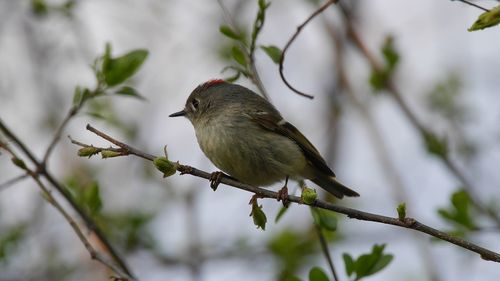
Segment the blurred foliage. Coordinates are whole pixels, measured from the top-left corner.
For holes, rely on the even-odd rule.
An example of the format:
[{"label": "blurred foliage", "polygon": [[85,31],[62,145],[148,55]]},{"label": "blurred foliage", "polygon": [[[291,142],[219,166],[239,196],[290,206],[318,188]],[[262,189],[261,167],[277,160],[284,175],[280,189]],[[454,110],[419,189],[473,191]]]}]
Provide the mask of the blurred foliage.
[{"label": "blurred foliage", "polygon": [[12,256],[17,246],[21,243],[24,236],[25,235],[26,225],[21,223],[13,226],[7,227],[3,227],[0,233],[0,263],[6,263],[11,255]]},{"label": "blurred foliage", "polygon": [[385,40],[384,44],[381,48],[381,53],[384,60],[384,64],[382,69],[373,69],[369,80],[370,84],[375,91],[380,91],[386,88],[388,82],[395,70],[400,60],[400,56],[394,46],[394,38],[391,36],[387,36]]},{"label": "blurred foliage", "polygon": [[337,219],[336,214],[331,211],[312,207],[310,209],[313,217],[314,219],[314,223],[320,227],[321,229],[334,232],[337,228]]},{"label": "blurred foliage", "polygon": [[268,243],[268,249],[278,260],[280,264],[278,280],[287,280],[299,271],[303,267],[310,256],[317,252],[317,239],[313,232],[306,232],[286,229],[273,236]]},{"label": "blurred foliage", "polygon": [[478,18],[468,30],[469,31],[475,31],[480,30],[498,25],[499,23],[500,25],[500,6],[498,6],[494,8],[481,14]]},{"label": "blurred foliage", "polygon": [[96,217],[100,212],[102,208],[103,203],[100,194],[100,189],[98,183],[94,181],[89,182],[85,183],[80,179],[76,177],[71,177],[66,181],[66,185],[67,189],[78,204],[94,217]]},{"label": "blurred foliage", "polygon": [[474,142],[467,138],[463,130],[463,126],[471,120],[472,111],[464,99],[462,77],[453,71],[445,77],[442,81],[438,81],[434,87],[426,96],[426,103],[429,110],[442,118],[448,123],[449,133],[458,153],[464,157],[469,158],[475,155],[478,149]]},{"label": "blurred foliage", "polygon": [[423,134],[424,139],[427,150],[429,153],[442,158],[446,158],[448,155],[448,142],[446,138],[439,137],[434,133],[429,131],[425,131]]},{"label": "blurred foliage", "polygon": [[67,16],[71,16],[76,2],[75,0],[70,0],[66,1],[61,4],[50,4],[45,0],[31,0],[31,10],[34,15],[38,17],[45,17],[51,12],[58,12],[63,14]]},{"label": "blurred foliage", "polygon": [[385,244],[380,245],[373,245],[371,253],[364,254],[355,259],[348,254],[344,252],[343,256],[346,272],[348,276],[355,275],[355,281],[360,280],[365,277],[375,274],[383,269],[392,261],[394,256],[390,254],[386,254],[383,252],[385,248]]},{"label": "blurred foliage", "polygon": [[430,110],[440,115],[446,119],[452,121],[459,123],[463,123],[469,116],[469,111],[462,99],[463,95],[462,91],[463,87],[462,78],[456,73],[450,73],[443,81],[439,81],[427,96],[427,105]]},{"label": "blurred foliage", "polygon": [[473,207],[470,196],[465,190],[459,190],[450,195],[450,206],[441,208],[437,211],[440,217],[454,226],[454,229],[449,232],[455,235],[461,236],[465,236],[468,232],[473,231],[478,229],[476,222],[476,215],[473,211]]},{"label": "blurred foliage", "polygon": [[310,270],[309,275],[309,281],[329,281],[329,279],[326,274],[321,268],[317,267],[314,267]]},{"label": "blurred foliage", "polygon": [[103,226],[105,231],[108,233],[114,242],[119,244],[120,247],[130,252],[136,250],[151,249],[155,247],[156,243],[153,237],[147,228],[148,223],[150,223],[154,216],[153,214],[145,213],[126,212],[124,213],[102,214],[99,220]]},{"label": "blurred foliage", "polygon": [[[227,46],[223,46],[221,53],[223,59],[236,63],[232,65],[226,66],[222,71],[232,70],[234,73],[232,76],[225,78],[226,81],[233,82],[239,79],[242,75],[247,78],[251,78],[255,75],[252,69],[253,57],[257,44],[257,40],[265,21],[266,11],[269,7],[271,3],[264,0],[258,0],[258,9],[257,14],[249,37],[244,31],[237,30],[233,27],[225,25],[220,26],[219,31],[226,37],[234,41],[234,44]],[[279,48],[273,45],[265,46],[261,45],[260,47],[275,63],[279,63],[282,52]]]}]

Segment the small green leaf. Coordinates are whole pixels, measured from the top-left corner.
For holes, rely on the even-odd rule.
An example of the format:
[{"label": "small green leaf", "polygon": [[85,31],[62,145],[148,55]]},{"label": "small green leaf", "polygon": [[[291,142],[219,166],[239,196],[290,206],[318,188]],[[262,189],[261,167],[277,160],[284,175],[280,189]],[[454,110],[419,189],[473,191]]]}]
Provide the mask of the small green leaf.
[{"label": "small green leaf", "polygon": [[226,25],[221,25],[219,29],[220,32],[229,38],[240,41],[242,41],[242,36],[236,32],[230,27]]},{"label": "small green leaf", "polygon": [[115,58],[111,58],[109,53],[110,51],[109,43],[106,48],[105,56],[103,56],[102,73],[104,77],[106,84],[111,87],[119,84],[123,82],[135,74],[148,56],[148,51],[140,49],[132,51],[122,56]]},{"label": "small green leaf", "polygon": [[349,254],[345,253],[343,254],[343,258],[345,266],[346,272],[349,277],[354,273],[355,269],[355,263],[353,259]]},{"label": "small green leaf", "polygon": [[475,31],[480,30],[498,25],[500,22],[500,6],[498,6],[488,11],[481,14],[478,18],[468,30],[469,31]]},{"label": "small green leaf", "polygon": [[[443,218],[459,226],[463,227],[467,230],[473,230],[478,229],[474,219],[474,215],[471,213],[471,209],[472,205],[470,195],[464,190],[460,190],[453,193],[450,199],[451,203],[451,207],[446,208],[440,208],[437,213]],[[458,229],[460,231],[464,231],[459,229]]]},{"label": "small green leaf", "polygon": [[145,100],[145,98],[138,93],[135,89],[129,86],[125,86],[114,92],[118,95],[128,96],[136,98],[141,100]]},{"label": "small green leaf", "polygon": [[252,199],[251,202],[252,206],[252,210],[251,211],[250,216],[252,216],[254,224],[258,227],[256,228],[260,228],[265,231],[265,227],[267,222],[267,218],[265,214],[262,209],[262,205],[259,206],[256,199]]},{"label": "small green leaf", "polygon": [[306,204],[312,204],[317,198],[317,194],[315,189],[305,188],[302,192],[301,197],[302,201]]},{"label": "small green leaf", "polygon": [[33,13],[37,16],[43,16],[47,15],[49,8],[45,0],[32,0],[31,3],[31,9]]},{"label": "small green leaf", "polygon": [[317,267],[314,267],[310,270],[309,275],[309,281],[329,281],[329,279],[326,274],[321,268]]},{"label": "small green leaf", "polygon": [[153,163],[158,170],[163,173],[163,178],[176,174],[177,164],[170,161],[165,157],[158,157],[153,160]]},{"label": "small green leaf", "polygon": [[343,256],[346,267],[346,271],[349,276],[355,273],[356,277],[354,280],[359,280],[363,278],[374,274],[378,272],[387,266],[393,259],[393,255],[383,253],[385,246],[385,244],[381,245],[374,245],[372,249],[371,253],[361,255],[355,260],[348,254],[344,253]]},{"label": "small green leaf", "polygon": [[83,191],[83,200],[85,203],[91,214],[95,215],[96,214],[101,210],[102,206],[102,201],[100,195],[100,191],[99,186],[97,182],[93,182],[91,185],[86,187]]},{"label": "small green leaf", "polygon": [[275,223],[277,223],[279,221],[289,208],[290,207],[281,207],[275,218]]},{"label": "small green leaf", "polygon": [[334,213],[330,211],[322,209],[311,207],[310,210],[311,210],[314,221],[318,226],[325,230],[331,231],[335,231],[337,227],[337,219]]},{"label": "small green leaf", "polygon": [[100,149],[96,148],[92,146],[88,146],[90,147],[84,147],[78,150],[78,156],[82,157],[86,157],[88,156],[89,158],[94,155],[100,152]]},{"label": "small green leaf", "polygon": [[124,154],[120,152],[111,150],[102,150],[101,153],[101,155],[103,159],[116,157],[123,156]]},{"label": "small green leaf", "polygon": [[403,221],[406,217],[406,204],[405,202],[398,204],[397,211],[399,220]]},{"label": "small green leaf", "polygon": [[386,64],[386,69],[388,73],[392,73],[399,61],[400,57],[394,46],[394,38],[391,36],[387,36],[386,39],[385,43],[381,50]]},{"label": "small green leaf", "polygon": [[424,139],[428,152],[437,156],[442,157],[446,157],[448,153],[448,146],[447,142],[445,138],[441,138],[435,135],[434,133],[428,131],[423,134]]},{"label": "small green leaf", "polygon": [[23,160],[16,157],[12,157],[11,160],[13,164],[20,168],[24,170],[27,170],[27,167],[24,161]]},{"label": "small green leaf", "polygon": [[282,54],[282,50],[277,47],[273,45],[268,45],[270,46],[260,46],[261,48],[272,60],[274,62],[277,64],[279,64],[281,59]]},{"label": "small green leaf", "polygon": [[232,51],[232,56],[235,61],[239,64],[245,67],[247,65],[246,56],[240,48],[236,46],[233,46]]}]

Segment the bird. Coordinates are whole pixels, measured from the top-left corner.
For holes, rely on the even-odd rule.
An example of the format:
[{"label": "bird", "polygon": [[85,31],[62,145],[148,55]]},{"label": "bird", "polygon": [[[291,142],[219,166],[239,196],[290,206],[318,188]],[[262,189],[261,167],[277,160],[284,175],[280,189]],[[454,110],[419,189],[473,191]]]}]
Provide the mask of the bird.
[{"label": "bird", "polygon": [[[285,180],[285,185],[278,193],[284,204],[288,194],[287,184],[289,179],[296,180],[310,180],[337,198],[350,197],[358,197],[358,193],[338,181],[335,175],[319,152],[307,138],[294,126],[283,118],[279,111],[268,101],[248,88],[219,79],[213,79],[201,84],[194,89],[187,99],[184,109],[168,116],[171,117],[184,116],[192,123],[199,146],[208,159],[223,172],[229,176],[243,183],[255,186],[267,186]],[[215,189],[224,175],[220,172],[214,172],[211,178],[214,182]]]}]

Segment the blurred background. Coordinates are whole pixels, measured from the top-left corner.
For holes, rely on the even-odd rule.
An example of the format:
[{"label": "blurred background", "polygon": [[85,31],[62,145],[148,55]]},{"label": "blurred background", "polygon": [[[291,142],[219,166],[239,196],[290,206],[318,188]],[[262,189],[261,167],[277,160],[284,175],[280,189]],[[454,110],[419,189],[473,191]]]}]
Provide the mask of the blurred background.
[{"label": "blurred background", "polygon": [[[102,160],[99,155],[88,159],[76,156],[77,148],[65,136],[96,145],[110,145],[84,129],[87,123],[144,151],[161,156],[166,144],[170,159],[211,172],[216,170],[199,149],[192,126],[187,119],[171,119],[168,115],[181,109],[191,90],[208,79],[232,77],[232,70],[221,72],[226,66],[235,65],[230,52],[235,42],[218,31],[227,15],[216,1],[170,0],[84,0],[78,1],[0,0],[0,118],[41,158],[56,129],[71,106],[75,86],[95,88],[95,78],[90,65],[103,54],[106,42],[112,44],[112,54],[117,56],[138,48],[149,50],[149,57],[130,82],[147,101],[124,97],[105,97],[90,101],[69,124],[47,165],[54,175],[72,191],[98,187],[101,206],[94,217],[140,280],[284,280],[293,274],[305,280],[312,265],[328,268],[319,246],[310,211],[304,206],[292,205],[279,222],[273,220],[282,205],[272,200],[259,200],[269,220],[265,231],[256,228],[249,216],[251,194],[222,184],[214,193],[206,180],[187,175],[164,178],[150,163],[132,156]],[[278,67],[260,47],[255,50],[255,67],[272,103],[317,146],[340,180],[360,193],[361,197],[332,202],[386,216],[397,216],[396,205],[406,201],[408,215],[428,225],[457,234],[495,251],[500,251],[500,223],[480,209],[499,214],[500,148],[500,41],[497,27],[473,33],[466,31],[482,11],[457,1],[440,0],[402,1],[393,0],[357,1],[345,3],[343,13],[338,6],[331,6],[307,26],[287,52],[283,71],[293,86],[315,97],[311,100],[292,93],[279,78]],[[0,188],[0,280],[107,280],[111,272],[92,259],[63,217],[40,196],[40,191],[31,178]],[[395,255],[392,264],[369,280],[496,280],[500,274],[499,265],[452,245],[406,229],[350,219],[338,214],[338,229],[328,233],[329,247],[340,280],[352,280],[346,274],[341,254],[348,253],[355,257],[370,251],[374,244],[386,244],[385,252]],[[272,0],[256,44],[283,47],[302,22],[322,3],[303,0]],[[224,4],[238,29],[249,35],[258,10],[257,1],[225,0]],[[379,83],[372,67],[347,30],[353,26],[365,46],[386,69],[398,96]],[[0,154],[0,185],[21,174],[5,153]],[[426,138],[408,117],[396,97],[400,97],[425,128],[436,134]],[[253,81],[242,76],[236,82],[259,92]],[[474,184],[466,187],[449,163]],[[482,207],[473,204],[468,196],[458,201],[463,187]],[[493,7],[496,1],[478,1],[484,6]],[[288,187],[300,195],[296,182]],[[447,143],[447,154],[438,148]],[[319,191],[322,198],[333,200]]]}]

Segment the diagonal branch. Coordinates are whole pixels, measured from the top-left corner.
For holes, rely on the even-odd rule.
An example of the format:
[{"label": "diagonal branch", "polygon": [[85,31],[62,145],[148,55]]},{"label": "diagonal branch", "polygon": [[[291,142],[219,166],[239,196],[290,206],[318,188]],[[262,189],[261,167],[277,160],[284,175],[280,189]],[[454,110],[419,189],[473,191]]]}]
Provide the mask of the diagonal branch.
[{"label": "diagonal branch", "polygon": [[305,26],[315,17],[321,13],[329,6],[337,2],[337,0],[329,0],[325,3],[307,18],[302,24],[298,26],[296,31],[286,44],[282,52],[281,57],[279,63],[279,70],[280,76],[282,80],[289,89],[298,94],[307,98],[311,99],[315,98],[313,96],[300,91],[293,87],[284,76],[283,67],[286,52],[291,45]]},{"label": "diagonal branch", "polygon": [[[451,243],[480,255],[483,259],[500,263],[500,254],[463,239],[448,234],[421,223],[413,218],[407,217],[403,219],[395,218],[366,212],[342,206],[335,205],[321,200],[316,200],[309,204],[303,202],[301,198],[293,195],[288,195],[288,201],[299,204],[306,205],[332,211],[343,214],[350,218],[366,221],[376,222],[401,227],[418,231]],[[227,177],[222,177],[221,183],[235,187],[239,189],[254,193],[260,198],[267,198],[274,199],[279,198],[277,192],[245,184]],[[141,151],[115,139],[87,124],[87,129],[92,132],[118,146],[129,154],[138,156],[153,162],[155,156]],[[205,179],[210,180],[212,174],[190,166],[175,163],[176,170],[183,174],[188,174]],[[92,146],[79,143],[87,147]]]},{"label": "diagonal branch", "polygon": [[[478,210],[487,215],[498,225],[500,225],[500,215],[490,209],[485,207],[474,191],[478,190],[470,179],[466,177],[463,171],[459,169],[455,162],[453,162],[449,155],[448,154],[437,157],[445,164],[445,166],[462,184],[465,190],[469,193],[472,203]],[[386,90],[395,101],[411,124],[425,140],[425,135],[429,135],[432,131],[424,125],[414,112],[405,101],[402,94],[393,82],[389,79],[386,85]],[[376,57],[367,47],[360,36],[352,21],[348,12],[343,5],[339,5],[345,20],[349,38],[354,44],[369,63],[372,68],[376,71],[381,71],[383,68],[380,62],[376,58]]]},{"label": "diagonal branch", "polygon": [[130,276],[134,276],[125,261],[117,251],[111,244],[107,237],[101,229],[95,222],[76,202],[63,185],[59,183],[45,167],[44,163],[40,162],[21,140],[8,128],[6,126],[0,118],[0,131],[17,146],[21,149],[21,150],[31,161],[36,168],[34,172],[38,175],[44,176],[49,182],[64,198],[79,215],[91,231],[95,233],[98,238],[103,244],[109,252],[112,257],[119,266],[123,272]]}]

